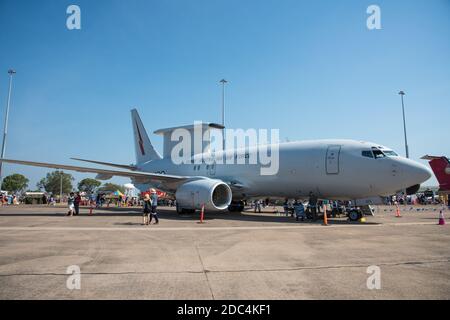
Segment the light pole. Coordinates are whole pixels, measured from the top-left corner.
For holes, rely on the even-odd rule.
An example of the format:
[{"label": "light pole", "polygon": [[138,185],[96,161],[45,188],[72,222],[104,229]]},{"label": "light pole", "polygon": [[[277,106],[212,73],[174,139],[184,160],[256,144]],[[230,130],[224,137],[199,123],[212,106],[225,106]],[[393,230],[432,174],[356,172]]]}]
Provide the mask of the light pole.
[{"label": "light pole", "polygon": [[[222,123],[221,123],[223,127],[224,127],[225,115],[225,85],[228,81],[224,79],[220,80],[220,82],[222,85]],[[222,131],[223,145],[222,147],[224,151],[225,149],[225,129],[223,128]]]},{"label": "light pole", "polygon": [[404,102],[404,98],[405,92],[400,90],[399,95],[401,95],[402,109],[403,118],[404,134],[405,146],[406,158],[409,158],[409,150],[407,141],[406,124],[405,115]]},{"label": "light pole", "polygon": [[62,193],[63,185],[63,172],[61,169],[60,174],[60,205],[62,202],[62,195],[63,191]]},{"label": "light pole", "polygon": [[[11,69],[9,71],[8,69],[9,79],[9,88],[7,101],[6,116],[5,114],[4,131],[2,144],[1,155],[2,160],[4,157],[6,146],[6,141],[8,125],[8,121],[10,105],[12,86],[12,80],[13,76],[16,72],[15,70]],[[2,177],[2,168],[3,162],[0,162],[0,183],[1,185]]]}]

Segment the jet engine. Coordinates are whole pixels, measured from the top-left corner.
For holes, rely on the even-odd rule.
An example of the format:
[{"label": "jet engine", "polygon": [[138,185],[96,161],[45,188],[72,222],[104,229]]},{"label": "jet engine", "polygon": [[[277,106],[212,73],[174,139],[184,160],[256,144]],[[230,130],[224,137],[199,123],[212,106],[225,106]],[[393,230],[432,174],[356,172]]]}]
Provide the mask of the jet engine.
[{"label": "jet engine", "polygon": [[229,186],[222,181],[213,179],[199,179],[197,180],[189,181],[179,186],[175,194],[177,203],[177,209],[179,212],[186,209],[190,210],[201,209],[202,205],[205,205],[205,210],[223,210],[228,208],[232,200],[232,192]]},{"label": "jet engine", "polygon": [[406,193],[407,195],[411,195],[415,194],[419,191],[420,187],[420,184],[419,184],[412,186],[406,189]]}]

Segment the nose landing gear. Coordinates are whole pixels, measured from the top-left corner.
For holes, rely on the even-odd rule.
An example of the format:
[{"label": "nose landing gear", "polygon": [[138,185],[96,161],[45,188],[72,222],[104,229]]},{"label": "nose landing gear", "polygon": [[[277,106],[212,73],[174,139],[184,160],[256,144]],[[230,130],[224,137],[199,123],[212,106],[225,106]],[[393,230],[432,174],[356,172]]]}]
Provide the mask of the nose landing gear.
[{"label": "nose landing gear", "polygon": [[353,208],[348,211],[347,215],[350,221],[357,221],[363,217],[363,212],[362,214],[361,210]]}]

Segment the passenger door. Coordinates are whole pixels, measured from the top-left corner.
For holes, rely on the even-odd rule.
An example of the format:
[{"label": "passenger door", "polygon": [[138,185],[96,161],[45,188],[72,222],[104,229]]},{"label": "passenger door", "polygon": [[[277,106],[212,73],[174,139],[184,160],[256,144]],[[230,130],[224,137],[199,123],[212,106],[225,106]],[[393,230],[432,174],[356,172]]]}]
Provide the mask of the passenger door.
[{"label": "passenger door", "polygon": [[327,150],[326,159],[326,173],[329,174],[339,174],[339,162],[341,146],[339,145],[330,145]]}]

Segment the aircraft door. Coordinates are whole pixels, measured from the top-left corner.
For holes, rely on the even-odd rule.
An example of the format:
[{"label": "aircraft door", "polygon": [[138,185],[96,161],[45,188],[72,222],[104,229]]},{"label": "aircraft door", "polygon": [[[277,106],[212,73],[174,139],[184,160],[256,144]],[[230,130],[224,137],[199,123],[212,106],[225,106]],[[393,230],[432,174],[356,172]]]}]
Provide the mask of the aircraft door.
[{"label": "aircraft door", "polygon": [[326,173],[329,174],[339,174],[339,162],[341,146],[339,145],[330,145],[332,146],[328,146],[326,157]]}]

